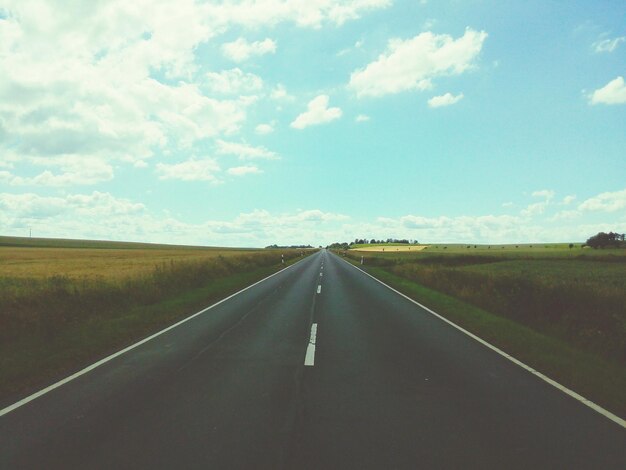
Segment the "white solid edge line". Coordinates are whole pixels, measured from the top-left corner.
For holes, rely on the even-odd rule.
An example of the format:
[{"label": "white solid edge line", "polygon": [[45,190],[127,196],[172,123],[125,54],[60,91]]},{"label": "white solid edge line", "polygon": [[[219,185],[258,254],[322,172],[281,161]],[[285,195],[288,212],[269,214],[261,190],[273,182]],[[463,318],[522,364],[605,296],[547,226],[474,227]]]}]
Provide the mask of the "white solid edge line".
[{"label": "white solid edge line", "polygon": [[20,407],[73,380],[87,373],[121,355],[177,327],[240,294],[241,293],[294,266],[308,258],[304,258],[291,265],[284,268],[246,287],[211,305],[196,313],[191,315],[164,329],[157,332],[146,338],[104,358],[65,378],[39,391],[32,394],[5,408],[0,411],[0,417],[11,412]]},{"label": "white solid edge line", "polygon": [[349,265],[365,274],[386,287],[415,304],[482,344],[495,352],[528,371],[539,378],[602,415],[624,428],[626,428],[626,421],[597,404],[566,387],[517,359],[449,320],[427,307],[411,298],[349,262],[344,260]]},{"label": "white solid edge line", "polygon": [[314,366],[315,358],[316,341],[317,329],[317,324],[313,323],[311,327],[310,339],[307,347],[304,366]]}]

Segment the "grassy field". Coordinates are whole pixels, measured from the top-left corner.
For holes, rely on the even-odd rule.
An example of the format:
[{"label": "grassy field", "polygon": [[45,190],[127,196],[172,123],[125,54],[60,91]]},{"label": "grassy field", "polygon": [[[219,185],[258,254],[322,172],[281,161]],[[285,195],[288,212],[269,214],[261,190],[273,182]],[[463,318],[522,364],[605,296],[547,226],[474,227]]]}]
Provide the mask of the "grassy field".
[{"label": "grassy field", "polygon": [[116,243],[96,242],[97,248],[84,248],[91,242],[54,240],[37,240],[29,247],[27,239],[0,248],[0,402],[15,398],[85,364],[139,339],[245,286],[282,268],[281,255],[290,263],[309,253],[301,250],[247,250],[141,245],[131,244],[122,248]]},{"label": "grassy field", "polygon": [[41,279],[54,276],[62,276],[74,279],[99,279],[112,282],[125,280],[129,277],[134,277],[145,274],[153,270],[155,266],[174,262],[197,261],[206,261],[221,257],[234,257],[252,253],[250,250],[242,250],[154,248],[96,248],[45,248],[19,246],[15,247],[0,246],[0,272],[3,277]]},{"label": "grassy field", "polygon": [[[468,321],[479,336],[490,338],[494,343],[576,389],[585,391],[626,415],[626,371],[626,250],[592,250],[560,244],[535,246],[505,245],[479,246],[457,245],[434,245],[418,253],[364,253],[349,250],[346,255],[358,263],[364,255],[364,266],[405,286],[418,286],[429,291],[435,307],[443,297],[456,299],[455,308],[445,307],[463,324]],[[497,319],[478,323],[472,321],[470,311],[478,310]],[[517,332],[522,336],[512,341],[511,334],[502,329],[503,324],[523,327]],[[608,380],[607,370],[622,370],[621,380]],[[553,344],[550,348],[539,347],[535,333]],[[587,371],[581,376],[580,367]],[[571,363],[574,356],[579,363]],[[566,349],[577,354],[564,353]],[[558,342],[563,348],[554,347]]]},{"label": "grassy field", "polygon": [[369,245],[359,245],[350,249],[355,251],[370,252],[415,252],[423,250],[428,247],[425,245],[401,245],[383,244],[379,245],[375,244]]}]

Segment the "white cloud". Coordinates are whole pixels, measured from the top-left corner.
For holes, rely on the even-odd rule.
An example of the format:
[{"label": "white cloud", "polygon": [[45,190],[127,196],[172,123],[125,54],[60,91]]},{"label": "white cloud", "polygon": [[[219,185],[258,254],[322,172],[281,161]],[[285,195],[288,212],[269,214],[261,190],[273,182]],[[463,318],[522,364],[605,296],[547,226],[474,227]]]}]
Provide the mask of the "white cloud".
[{"label": "white cloud", "polygon": [[232,167],[227,170],[227,173],[236,176],[242,176],[248,174],[258,174],[263,172],[257,167],[252,165],[248,165],[246,166]]},{"label": "white cloud", "polygon": [[571,204],[575,199],[576,201],[576,196],[574,195],[569,195],[564,197],[562,203],[563,205],[567,205]]},{"label": "white cloud", "polygon": [[274,0],[253,1],[247,0],[237,3],[230,2],[210,6],[215,10],[215,14],[231,22],[254,28],[264,25],[271,26],[283,21],[294,21],[299,27],[320,28],[324,22],[330,22],[337,25],[341,25],[347,21],[360,18],[362,14],[373,10],[385,8],[391,5],[391,0],[349,0],[339,2],[335,0],[278,1]]},{"label": "white cloud", "polygon": [[240,68],[235,68],[230,70],[226,70],[219,72],[210,72],[206,74],[208,88],[215,92],[227,94],[232,94],[247,93],[257,91],[263,88],[263,80],[257,75],[250,73],[244,73]]},{"label": "white cloud", "polygon": [[567,211],[563,211],[559,212],[553,216],[550,220],[552,221],[573,220],[580,216],[581,215],[580,211],[574,210],[569,210]]},{"label": "white cloud", "polygon": [[579,210],[599,212],[615,212],[622,209],[626,209],[626,189],[618,191],[602,193],[594,197],[588,199],[581,203],[578,207]]},{"label": "white cloud", "polygon": [[[111,194],[95,191],[90,194],[71,194],[65,197],[47,196],[40,196],[32,193],[14,194],[0,193],[0,212],[14,223],[25,226],[36,220],[43,220],[70,213],[77,217],[77,223],[81,223],[80,217],[93,217],[131,215],[140,214],[146,210],[143,204],[112,196]],[[68,233],[68,237],[72,234]]]},{"label": "white cloud", "polygon": [[272,124],[265,123],[261,123],[255,127],[255,133],[259,135],[266,135],[271,133],[274,132],[274,128]]},{"label": "white cloud", "polygon": [[328,108],[329,99],[328,95],[319,95],[309,102],[307,106],[307,111],[299,115],[290,125],[292,127],[298,129],[303,129],[310,126],[330,122],[339,118],[342,116],[342,112],[340,108],[336,107]]},{"label": "white cloud", "polygon": [[521,211],[521,214],[525,217],[532,217],[543,214],[548,204],[547,200],[543,202],[540,202],[531,204]]},{"label": "white cloud", "polygon": [[358,122],[366,122],[370,120],[370,118],[368,115],[360,114],[356,116],[355,121]]},{"label": "white cloud", "polygon": [[259,56],[271,53],[275,53],[276,49],[276,42],[269,38],[267,38],[261,41],[249,42],[245,39],[241,37],[232,42],[223,44],[222,51],[225,56],[235,62],[242,62],[247,60],[253,56]]},{"label": "white cloud", "polygon": [[538,198],[543,198],[544,200],[540,202],[534,203],[529,204],[525,209],[521,210],[521,216],[526,217],[532,218],[541,215],[545,213],[547,208],[551,205],[551,202],[555,195],[555,192],[552,190],[545,189],[532,192],[531,196]]},{"label": "white cloud", "polygon": [[169,164],[157,163],[156,168],[159,179],[166,180],[199,181],[219,182],[217,175],[220,171],[220,167],[216,161],[212,159],[203,159],[201,160],[190,160],[174,164]]},{"label": "white cloud", "polygon": [[[29,180],[17,180],[13,182],[55,185],[90,184],[109,179],[112,173],[103,170],[119,162],[144,161],[157,153],[194,145],[197,141],[237,131],[246,115],[246,104],[240,101],[218,100],[205,96],[198,85],[186,80],[195,69],[194,48],[214,33],[194,2],[183,0],[175,6],[164,2],[148,6],[141,0],[130,6],[121,2],[75,2],[70,6],[63,2],[18,2],[6,8],[10,14],[2,23],[0,35],[4,35],[7,27],[13,32],[9,41],[0,40],[0,54],[3,58],[3,71],[0,75],[0,120],[5,138],[0,139],[0,152],[5,153],[11,148],[21,162],[29,162],[32,157],[40,158],[45,171]],[[82,165],[92,168],[100,163],[101,171],[89,175],[84,171],[57,171],[59,157],[80,159]],[[159,69],[171,80],[165,83],[151,77],[151,71]]]},{"label": "white cloud", "polygon": [[607,52],[613,52],[619,45],[621,43],[626,41],[626,36],[622,36],[611,39],[606,39],[600,40],[596,42],[592,45],[596,53]]},{"label": "white cloud", "polygon": [[94,192],[90,194],[70,194],[65,197],[45,197],[30,193],[17,195],[0,193],[0,224],[5,235],[28,235],[28,228],[32,228],[35,236],[48,237],[100,239],[198,244],[218,246],[239,246],[260,247],[275,243],[281,244],[312,243],[328,238],[329,244],[338,225],[349,220],[347,216],[317,209],[296,211],[287,213],[274,213],[264,210],[258,210],[242,213],[229,220],[207,220],[197,223],[189,223],[174,217],[168,213],[152,213],[141,203],[114,197],[107,193]]},{"label": "white cloud", "polygon": [[594,91],[589,98],[591,104],[606,104],[610,105],[617,104],[622,104],[626,103],[626,86],[624,82],[624,77],[619,76],[603,87]]},{"label": "white cloud", "polygon": [[[521,242],[532,243],[569,240],[583,240],[600,231],[613,231],[626,232],[626,220],[613,217],[611,222],[591,223],[579,217],[585,211],[572,211],[536,219],[519,215],[468,215],[453,217],[440,216],[428,217],[411,214],[396,218],[374,217],[370,220],[354,220],[343,214],[328,212],[319,209],[299,210],[287,213],[272,213],[266,210],[253,210],[227,220],[208,220],[198,223],[189,223],[165,213],[152,213],[140,202],[118,198],[106,193],[94,192],[90,194],[69,194],[64,197],[46,197],[33,194],[0,194],[0,225],[6,235],[27,235],[29,226],[37,236],[44,236],[199,244],[219,246],[265,246],[273,243],[284,244],[300,243],[325,244],[337,241],[350,241],[356,237],[417,239],[424,243],[488,243],[492,244]],[[615,200],[625,200],[624,190],[591,198],[601,210],[612,210]]]},{"label": "white cloud", "polygon": [[363,44],[364,44],[364,40],[360,39],[362,40],[357,40],[353,47],[349,47],[341,50],[336,54],[339,58],[355,50],[362,48]]},{"label": "white cloud", "polygon": [[91,185],[112,179],[114,175],[113,168],[103,159],[90,156],[63,155],[48,157],[30,157],[21,159],[35,166],[41,166],[55,168],[55,171],[45,170],[35,176],[25,177],[14,174],[8,171],[0,171],[0,181],[12,186],[36,186],[59,187],[79,185]]},{"label": "white cloud", "polygon": [[440,76],[460,74],[472,68],[480,52],[487,33],[483,31],[478,32],[468,28],[462,37],[455,39],[448,35],[437,35],[430,32],[424,32],[408,40],[394,39],[390,40],[385,54],[381,54],[377,60],[351,74],[349,85],[359,96],[381,96],[409,90],[423,90],[431,88],[433,79]]},{"label": "white cloud", "polygon": [[463,92],[455,96],[448,92],[443,95],[435,96],[428,100],[428,106],[432,108],[442,107],[451,105],[456,103],[464,97]]},{"label": "white cloud", "polygon": [[533,192],[532,195],[534,197],[542,197],[546,199],[546,200],[550,200],[555,196],[555,192],[552,190],[543,189],[545,190],[538,190]]},{"label": "white cloud", "polygon": [[[218,99],[206,95],[208,77],[212,92],[237,93],[260,89],[260,77],[235,70],[206,76],[198,48],[232,29],[271,27],[283,22],[292,22],[299,26],[318,27],[325,23],[340,24],[372,10],[389,6],[389,0],[351,0],[339,3],[329,0],[296,1],[261,0],[234,2],[213,2],[152,0],[75,2],[22,0],[3,2],[0,24],[0,56],[3,62],[0,77],[0,154],[15,153],[14,163],[29,163],[32,157],[49,159],[36,174],[3,173],[2,179],[9,184],[66,186],[97,183],[112,178],[111,168],[123,164],[140,166],[156,155],[177,153],[181,149],[191,150],[203,141],[238,132],[246,119],[247,107],[253,104],[257,98]],[[237,60],[276,50],[276,42],[268,39],[256,42],[236,41],[224,49]],[[53,161],[60,156],[79,157],[87,168],[103,163],[97,172],[65,170]],[[278,99],[290,99],[279,87],[273,95]],[[6,161],[2,168],[13,170]]]},{"label": "white cloud", "polygon": [[269,150],[262,146],[256,147],[243,143],[230,142],[221,140],[216,141],[218,154],[225,155],[234,155],[243,160],[261,159],[272,160],[276,160],[280,158],[276,153]]},{"label": "white cloud", "polygon": [[270,96],[271,99],[279,101],[282,100],[290,101],[294,99],[294,97],[288,93],[284,85],[280,84],[279,84],[271,91]]},{"label": "white cloud", "polygon": [[523,225],[521,217],[506,215],[497,216],[493,215],[446,217],[426,217],[414,215],[408,215],[398,218],[378,218],[374,233],[389,234],[384,236],[418,239],[422,243],[440,243],[444,242],[453,243],[487,242],[492,243],[500,243],[520,237],[520,226]]}]

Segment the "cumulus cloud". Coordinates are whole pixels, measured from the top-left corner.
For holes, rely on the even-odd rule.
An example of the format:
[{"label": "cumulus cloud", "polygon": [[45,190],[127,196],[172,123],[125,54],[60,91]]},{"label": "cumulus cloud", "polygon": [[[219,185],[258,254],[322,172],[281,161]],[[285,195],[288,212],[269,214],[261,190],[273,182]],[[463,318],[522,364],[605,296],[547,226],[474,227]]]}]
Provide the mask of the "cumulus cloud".
[{"label": "cumulus cloud", "polygon": [[275,130],[272,124],[265,123],[261,123],[255,127],[255,133],[259,135],[266,135],[271,133]]},{"label": "cumulus cloud", "polygon": [[91,185],[112,179],[114,175],[113,168],[101,158],[91,157],[84,158],[76,155],[62,155],[45,158],[41,157],[31,157],[24,160],[34,166],[44,166],[53,167],[55,171],[45,170],[34,176],[26,177],[14,174],[9,171],[0,171],[0,181],[12,186],[38,186],[59,187],[79,185]]},{"label": "cumulus cloud", "polygon": [[349,0],[339,2],[335,0],[280,1],[272,0],[249,1],[248,0],[237,3],[230,2],[212,6],[215,14],[232,22],[253,28],[262,25],[270,26],[285,21],[294,21],[299,27],[320,28],[324,23],[329,22],[339,26],[349,20],[359,19],[363,14],[373,10],[385,8],[391,5],[391,0]]},{"label": "cumulus cloud", "polygon": [[432,108],[442,107],[452,105],[458,102],[464,97],[463,92],[455,96],[448,92],[443,95],[435,96],[428,100],[428,106]]},{"label": "cumulus cloud", "polygon": [[190,223],[176,218],[167,213],[152,213],[143,204],[121,198],[117,198],[108,193],[94,192],[90,194],[69,194],[64,197],[49,197],[28,193],[19,195],[0,193],[0,222],[5,234],[16,235],[27,234],[30,227],[37,236],[124,240],[198,244],[218,246],[239,246],[260,247],[275,243],[281,244],[312,243],[325,239],[332,240],[338,225],[350,220],[347,216],[317,209],[299,210],[286,213],[274,213],[259,209],[242,213],[226,220],[207,220],[195,223]]},{"label": "cumulus cloud", "polygon": [[12,194],[0,193],[0,206],[3,210],[2,213],[12,219],[19,219],[27,225],[34,220],[40,219],[47,219],[68,213],[83,217],[92,217],[134,215],[144,212],[146,208],[143,204],[121,198],[117,198],[109,193],[95,191],[90,194],[71,194],[65,197],[47,196],[42,196],[32,193]]},{"label": "cumulus cloud", "polygon": [[248,174],[255,174],[262,173],[262,172],[258,167],[250,165],[246,165],[248,166],[242,166],[229,168],[226,173],[236,176],[242,176]]},{"label": "cumulus cloud", "polygon": [[437,35],[427,31],[407,40],[393,39],[389,41],[387,51],[365,67],[352,73],[350,79],[349,86],[359,97],[366,96],[378,97],[410,90],[423,90],[430,89],[434,78],[447,75],[458,75],[474,67],[488,33],[482,31],[478,32],[468,28],[462,37],[455,39],[448,35]]},{"label": "cumulus cloud", "polygon": [[243,143],[230,142],[222,140],[217,140],[217,153],[223,155],[233,155],[242,160],[262,159],[271,160],[275,160],[280,158],[276,153],[269,150],[262,146],[256,147]]},{"label": "cumulus cloud", "polygon": [[[76,184],[93,184],[110,179],[112,174],[108,169],[122,164],[143,165],[152,157],[202,145],[204,141],[238,132],[246,119],[247,108],[255,102],[255,97],[229,99],[209,96],[206,92],[226,94],[247,93],[261,89],[261,77],[235,69],[207,74],[198,51],[200,46],[233,29],[271,27],[283,22],[292,22],[298,26],[319,27],[325,23],[340,24],[372,10],[389,6],[389,0],[350,0],[340,3],[328,0],[293,2],[266,0],[234,2],[212,2],[151,0],[92,2],[36,1],[4,1],[0,23],[0,56],[3,62],[0,77],[0,154],[15,153],[17,162],[26,163],[33,157],[49,159],[38,174],[12,174],[7,163],[3,165],[2,181],[15,185],[70,186]],[[223,48],[236,61],[276,50],[276,44],[270,38],[250,43],[241,37]],[[55,158],[68,155],[78,158],[89,168],[104,162],[100,171],[90,174],[64,170],[54,163]],[[284,87],[274,90],[274,99],[289,99]]]},{"label": "cumulus cloud", "polygon": [[623,76],[619,76],[608,83],[603,87],[594,91],[589,98],[590,103],[594,105],[597,104],[608,104],[606,105],[622,104],[626,103],[626,87]]},{"label": "cumulus cloud", "polygon": [[[195,69],[194,48],[214,34],[205,15],[199,15],[196,3],[184,0],[175,6],[165,2],[154,4],[149,8],[140,0],[129,7],[120,3],[85,2],[68,5],[61,2],[17,2],[7,8],[8,16],[2,21],[0,47],[3,64],[0,80],[0,121],[6,137],[0,141],[0,150],[4,153],[10,149],[25,163],[36,157],[47,167],[37,178],[13,180],[13,184],[32,183],[50,185],[92,184],[109,179],[111,163],[144,161],[157,153],[194,145],[197,141],[236,131],[245,119],[247,103],[239,100],[220,100],[205,96],[199,86],[186,80]],[[56,162],[60,157],[80,160],[80,165],[91,168],[100,165],[100,170],[89,175],[84,171],[58,171]],[[172,81],[161,81],[151,75],[153,70],[160,70]],[[5,38],[8,30],[12,38]]]},{"label": "cumulus cloud", "polygon": [[267,38],[261,41],[249,42],[245,39],[240,37],[235,41],[223,44],[222,49],[223,55],[235,62],[242,62],[247,60],[253,56],[259,56],[271,53],[275,53],[276,49],[276,42],[269,38]]},{"label": "cumulus cloud", "polygon": [[297,116],[290,126],[297,129],[303,129],[310,126],[330,122],[339,118],[342,116],[342,110],[337,107],[328,108],[329,100],[328,95],[319,95],[309,102],[307,106],[307,111]]},{"label": "cumulus cloud", "polygon": [[355,121],[358,122],[366,122],[370,120],[370,116],[362,114],[360,114],[356,116]]},{"label": "cumulus cloud", "polygon": [[543,189],[545,190],[538,190],[533,192],[532,195],[534,197],[542,197],[546,199],[546,200],[550,200],[555,196],[555,192],[552,190]]},{"label": "cumulus cloud", "polygon": [[[611,223],[581,223],[582,210],[563,212],[537,220],[524,215],[468,215],[452,217],[411,214],[393,218],[372,216],[370,220],[354,220],[343,214],[314,209],[297,210],[285,213],[275,213],[260,209],[242,213],[233,218],[192,223],[177,219],[166,213],[152,213],[141,203],[113,196],[107,193],[95,192],[89,194],[69,194],[64,197],[52,197],[33,194],[0,194],[0,224],[7,235],[27,234],[30,226],[38,236],[114,239],[227,246],[265,246],[269,244],[324,243],[353,240],[356,235],[379,238],[387,237],[417,239],[424,243],[497,243],[584,240],[591,234],[601,231],[613,231],[626,232],[626,219],[615,218]],[[626,190],[598,195],[585,201],[585,207],[603,212],[613,212],[626,209]]]},{"label": "cumulus cloud", "polygon": [[520,212],[522,216],[532,218],[541,215],[545,213],[547,208],[551,205],[551,202],[555,195],[555,192],[552,190],[545,189],[532,192],[531,196],[538,198],[543,198],[544,200],[540,202],[530,204]]},{"label": "cumulus cloud", "polygon": [[407,215],[397,218],[379,218],[377,222],[379,233],[387,233],[394,237],[416,238],[422,242],[458,242],[462,243],[479,242],[501,243],[519,237],[520,225],[522,225],[522,220],[519,216],[503,215],[498,216],[492,215],[445,217],[447,216],[427,217],[415,215]]},{"label": "cumulus cloud", "polygon": [[174,164],[157,163],[156,167],[156,171],[160,179],[165,180],[200,181],[219,182],[217,175],[220,171],[218,163],[213,159],[204,159],[200,160],[189,160]]},{"label": "cumulus cloud", "polygon": [[295,98],[287,92],[287,91],[284,85],[280,84],[279,84],[271,91],[270,96],[270,98],[277,101],[283,100],[287,101],[291,101]]},{"label": "cumulus cloud", "polygon": [[617,38],[599,40],[592,45],[593,48],[596,53],[607,52],[613,52],[619,45],[621,43],[626,41],[626,36],[616,37]]},{"label": "cumulus cloud", "polygon": [[239,67],[234,69],[226,70],[219,72],[210,72],[206,74],[207,81],[207,85],[210,90],[218,93],[231,94],[247,93],[257,91],[263,89],[263,80],[257,75],[250,73],[244,73]]},{"label": "cumulus cloud", "polygon": [[612,192],[605,192],[584,201],[578,206],[578,210],[602,212],[615,212],[619,210],[626,209],[626,189]]}]

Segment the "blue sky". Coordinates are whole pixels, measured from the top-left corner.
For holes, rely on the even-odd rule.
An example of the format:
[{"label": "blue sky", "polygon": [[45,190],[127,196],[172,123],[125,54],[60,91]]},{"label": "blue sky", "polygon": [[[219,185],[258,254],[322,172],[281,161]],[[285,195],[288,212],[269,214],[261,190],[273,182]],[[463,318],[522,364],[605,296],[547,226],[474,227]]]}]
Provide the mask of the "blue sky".
[{"label": "blue sky", "polygon": [[87,238],[230,246],[264,246],[268,244],[323,244],[357,238],[408,238],[426,242],[494,243],[580,241],[601,230],[626,232],[626,8],[624,1],[555,1],[389,0],[227,1],[112,1],[0,0],[0,234]]}]

